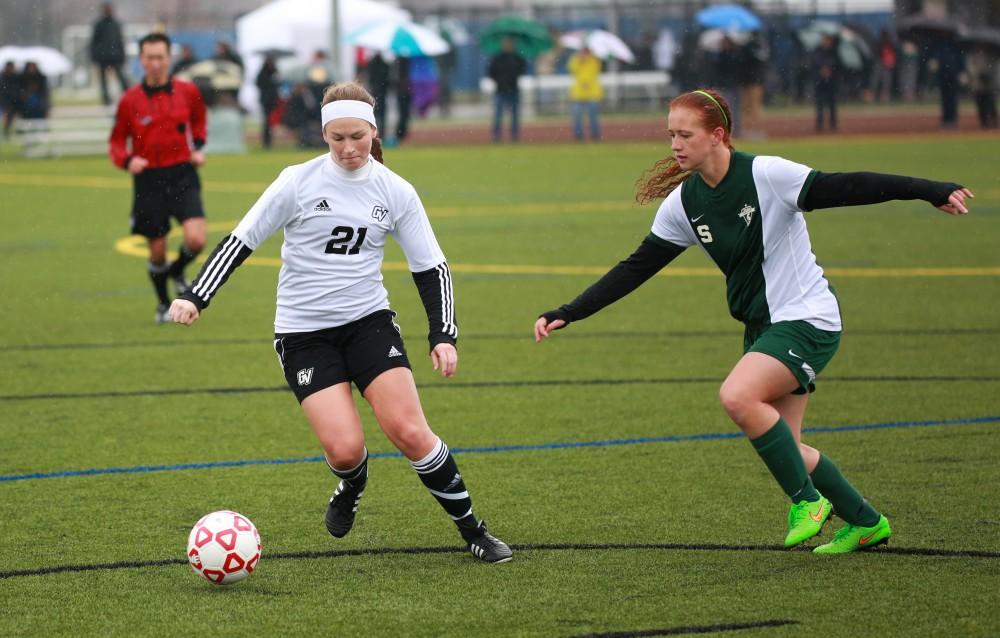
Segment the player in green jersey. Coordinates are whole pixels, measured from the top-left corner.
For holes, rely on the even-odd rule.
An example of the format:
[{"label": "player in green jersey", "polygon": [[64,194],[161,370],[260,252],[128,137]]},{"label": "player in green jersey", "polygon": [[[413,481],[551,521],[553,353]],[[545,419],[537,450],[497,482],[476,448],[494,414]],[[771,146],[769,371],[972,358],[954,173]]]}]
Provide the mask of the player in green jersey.
[{"label": "player in green jersey", "polygon": [[690,246],[699,245],[726,275],[729,312],[744,324],[744,354],[721,385],[720,402],[730,418],[741,428],[791,502],[785,546],[793,547],[817,535],[833,510],[848,523],[829,542],[813,549],[819,554],[844,553],[870,548],[886,541],[892,533],[888,520],[865,500],[827,456],[800,441],[803,418],[817,376],[837,351],[842,327],[837,299],[813,253],[802,212],[831,207],[872,204],[886,201],[922,199],[950,215],[967,215],[966,200],[974,195],[960,184],[876,173],[823,173],[779,157],[755,156],[735,151],[731,144],[731,111],[720,94],[707,89],[684,93],[671,102],[667,125],[673,155],[656,163],[639,182],[637,200],[641,203],[664,197],[649,233],[637,250],[574,300],[539,317],[535,324],[535,338],[538,342],[573,321],[580,321],[633,291]]}]

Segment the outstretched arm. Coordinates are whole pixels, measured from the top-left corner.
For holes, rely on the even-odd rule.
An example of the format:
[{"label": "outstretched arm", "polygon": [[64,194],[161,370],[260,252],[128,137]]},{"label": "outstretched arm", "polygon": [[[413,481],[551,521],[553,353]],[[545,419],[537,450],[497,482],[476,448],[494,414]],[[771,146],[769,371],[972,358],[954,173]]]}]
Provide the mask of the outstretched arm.
[{"label": "outstretched arm", "polygon": [[974,197],[970,190],[956,183],[935,181],[912,177],[868,172],[834,173],[818,172],[804,196],[800,200],[800,207],[806,211],[835,207],[874,204],[894,200],[924,200],[943,211],[953,215],[968,214],[966,199]]},{"label": "outstretched arm", "polygon": [[573,321],[582,320],[625,296],[637,288],[683,252],[684,248],[661,239],[650,234],[631,255],[614,266],[610,271],[571,302],[541,315],[535,324],[535,341],[539,342],[553,331],[561,328]]},{"label": "outstretched arm", "polygon": [[229,234],[215,248],[189,288],[174,301],[170,308],[170,317],[175,322],[190,326],[198,319],[201,310],[208,306],[212,297],[225,282],[236,268],[240,266],[253,251],[235,235]]}]

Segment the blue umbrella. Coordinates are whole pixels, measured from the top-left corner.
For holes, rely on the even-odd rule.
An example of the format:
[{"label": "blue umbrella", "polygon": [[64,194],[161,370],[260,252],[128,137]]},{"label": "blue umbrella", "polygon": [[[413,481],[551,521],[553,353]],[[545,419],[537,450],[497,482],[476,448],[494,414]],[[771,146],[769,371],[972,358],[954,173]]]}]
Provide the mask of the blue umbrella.
[{"label": "blue umbrella", "polygon": [[700,11],[696,15],[697,22],[703,27],[721,29],[725,31],[755,31],[761,29],[763,24],[758,17],[743,6],[732,4],[721,4],[709,7]]}]

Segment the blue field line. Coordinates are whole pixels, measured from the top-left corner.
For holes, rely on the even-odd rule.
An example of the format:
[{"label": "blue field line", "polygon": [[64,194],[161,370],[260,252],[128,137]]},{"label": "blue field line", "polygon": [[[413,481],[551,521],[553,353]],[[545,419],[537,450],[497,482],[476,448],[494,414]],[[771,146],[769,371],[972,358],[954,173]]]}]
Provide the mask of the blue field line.
[{"label": "blue field line", "polygon": [[[0,475],[0,482],[5,482],[114,474],[122,474],[209,469],[214,468],[323,462],[324,456],[312,456],[280,459],[258,459],[163,465],[102,468],[21,474]],[[546,443],[465,448],[451,448],[455,454],[473,454],[583,448],[590,448],[645,444],[737,439],[744,436],[740,431],[729,432],[588,441]],[[972,425],[988,423],[1000,423],[1000,415],[969,418],[888,422],[839,426],[815,426],[802,429],[804,433],[835,433],[867,430]],[[370,458],[397,458],[403,456],[398,452],[370,453]]]}]

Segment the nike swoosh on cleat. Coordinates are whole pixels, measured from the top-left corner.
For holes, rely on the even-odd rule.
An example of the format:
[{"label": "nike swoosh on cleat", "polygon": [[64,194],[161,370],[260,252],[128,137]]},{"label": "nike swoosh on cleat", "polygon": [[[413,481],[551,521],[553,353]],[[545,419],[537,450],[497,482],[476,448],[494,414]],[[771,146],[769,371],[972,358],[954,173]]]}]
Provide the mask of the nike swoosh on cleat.
[{"label": "nike swoosh on cleat", "polygon": [[859,545],[863,546],[869,543],[878,533],[877,531],[867,536],[862,536],[859,540]]},{"label": "nike swoosh on cleat", "polygon": [[823,518],[824,507],[822,505],[814,516],[811,512],[809,517],[816,522],[820,522]]}]

